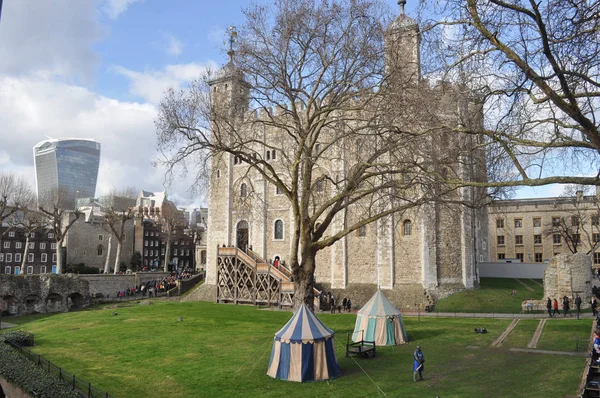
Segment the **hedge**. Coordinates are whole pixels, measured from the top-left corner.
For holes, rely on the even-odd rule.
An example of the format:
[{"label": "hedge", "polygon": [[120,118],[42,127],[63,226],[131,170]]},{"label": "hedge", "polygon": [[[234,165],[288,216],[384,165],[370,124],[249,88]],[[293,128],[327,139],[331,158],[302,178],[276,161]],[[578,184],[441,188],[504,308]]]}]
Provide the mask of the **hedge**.
[{"label": "hedge", "polygon": [[25,391],[36,397],[47,398],[79,398],[82,396],[75,391],[71,391],[70,386],[54,377],[38,367],[32,362],[27,359],[4,340],[10,339],[20,341],[30,339],[26,332],[19,331],[11,331],[0,334],[0,374],[9,382],[20,387]]}]

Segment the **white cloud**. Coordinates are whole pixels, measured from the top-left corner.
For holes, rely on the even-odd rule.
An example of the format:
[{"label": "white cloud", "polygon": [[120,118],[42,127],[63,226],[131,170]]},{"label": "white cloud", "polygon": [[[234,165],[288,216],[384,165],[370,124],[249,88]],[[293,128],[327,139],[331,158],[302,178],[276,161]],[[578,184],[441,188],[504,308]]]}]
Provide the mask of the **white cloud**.
[{"label": "white cloud", "polygon": [[164,69],[159,71],[153,70],[142,72],[133,71],[120,66],[113,67],[113,70],[119,74],[128,78],[130,82],[129,89],[130,93],[147,101],[155,104],[159,102],[165,90],[170,87],[177,88],[181,87],[184,83],[199,77],[208,69],[215,70],[219,67],[212,61],[205,64],[198,64],[194,63],[167,65]]},{"label": "white cloud", "polygon": [[96,18],[96,8],[100,0],[84,1],[54,0],[50,1],[10,1],[4,2],[0,27],[0,75],[7,74],[15,76],[34,75],[52,78],[57,77],[91,82],[100,61],[99,57],[93,50],[93,44],[101,39],[106,32],[106,28],[99,24]]},{"label": "white cloud", "polygon": [[106,0],[102,7],[102,9],[109,18],[113,20],[117,18],[129,8],[132,4],[145,1],[143,0]]},{"label": "white cloud", "polygon": [[177,56],[181,55],[183,49],[183,45],[182,42],[172,35],[168,35],[168,45],[166,49],[166,52],[170,55]]}]

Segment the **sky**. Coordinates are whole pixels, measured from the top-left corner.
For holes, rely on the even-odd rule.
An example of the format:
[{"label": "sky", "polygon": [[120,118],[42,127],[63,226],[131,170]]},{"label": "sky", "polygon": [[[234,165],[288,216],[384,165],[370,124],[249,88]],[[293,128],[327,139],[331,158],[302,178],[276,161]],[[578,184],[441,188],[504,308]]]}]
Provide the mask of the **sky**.
[{"label": "sky", "polygon": [[[95,138],[102,146],[96,195],[101,196],[115,189],[130,187],[152,191],[165,191],[181,206],[197,206],[204,203],[203,193],[189,193],[193,178],[178,178],[171,185],[165,185],[165,169],[153,165],[159,156],[156,150],[154,121],[161,96],[167,87],[183,87],[186,82],[198,76],[204,68],[222,66],[227,60],[223,50],[228,26],[243,24],[242,8],[249,5],[250,1],[235,0],[4,0],[0,22],[0,170],[14,172],[23,176],[34,186],[32,146],[48,137]],[[522,197],[552,196],[560,193],[560,188],[522,189],[517,195]],[[406,12],[410,15],[417,2],[409,0]],[[398,9],[397,0],[386,0],[393,9]]]}]

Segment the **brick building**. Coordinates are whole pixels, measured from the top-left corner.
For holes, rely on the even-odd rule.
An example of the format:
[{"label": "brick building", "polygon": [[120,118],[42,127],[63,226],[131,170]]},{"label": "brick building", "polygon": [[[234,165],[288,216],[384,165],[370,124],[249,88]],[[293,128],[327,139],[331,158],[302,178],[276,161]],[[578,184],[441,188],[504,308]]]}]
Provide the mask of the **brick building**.
[{"label": "brick building", "polygon": [[0,228],[0,234],[2,234],[0,249],[0,272],[7,274],[31,274],[50,273],[56,265],[56,241],[53,233],[46,229],[41,229],[37,231],[29,233],[29,247],[24,267],[22,261],[25,255],[25,247],[27,239],[23,230],[18,228],[10,228],[5,226]]}]

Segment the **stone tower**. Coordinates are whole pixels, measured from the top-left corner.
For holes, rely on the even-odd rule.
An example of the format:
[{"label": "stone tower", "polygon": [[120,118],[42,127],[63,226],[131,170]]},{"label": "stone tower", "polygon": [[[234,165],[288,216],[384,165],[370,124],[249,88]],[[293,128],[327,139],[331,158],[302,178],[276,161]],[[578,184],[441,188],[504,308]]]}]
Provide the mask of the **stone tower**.
[{"label": "stone tower", "polygon": [[[215,78],[208,82],[210,86],[212,120],[211,125],[211,140],[222,140],[227,143],[228,136],[247,112],[249,100],[249,84],[244,80],[243,73],[235,66],[234,59],[235,54],[234,45],[237,34],[232,26],[230,33],[229,61],[215,74]],[[213,158],[211,166],[210,186],[208,201],[208,224],[207,261],[206,267],[208,284],[215,284],[216,280],[217,246],[231,245],[231,231],[232,199],[230,187],[233,183],[233,165],[234,157],[229,154],[221,153]]]},{"label": "stone tower", "polygon": [[420,63],[420,36],[419,27],[415,20],[405,14],[404,7],[407,0],[397,0],[400,7],[400,13],[396,19],[392,22],[385,32],[385,53],[386,71],[390,76],[391,80],[399,85],[404,86],[408,84],[416,84],[421,80]]}]

